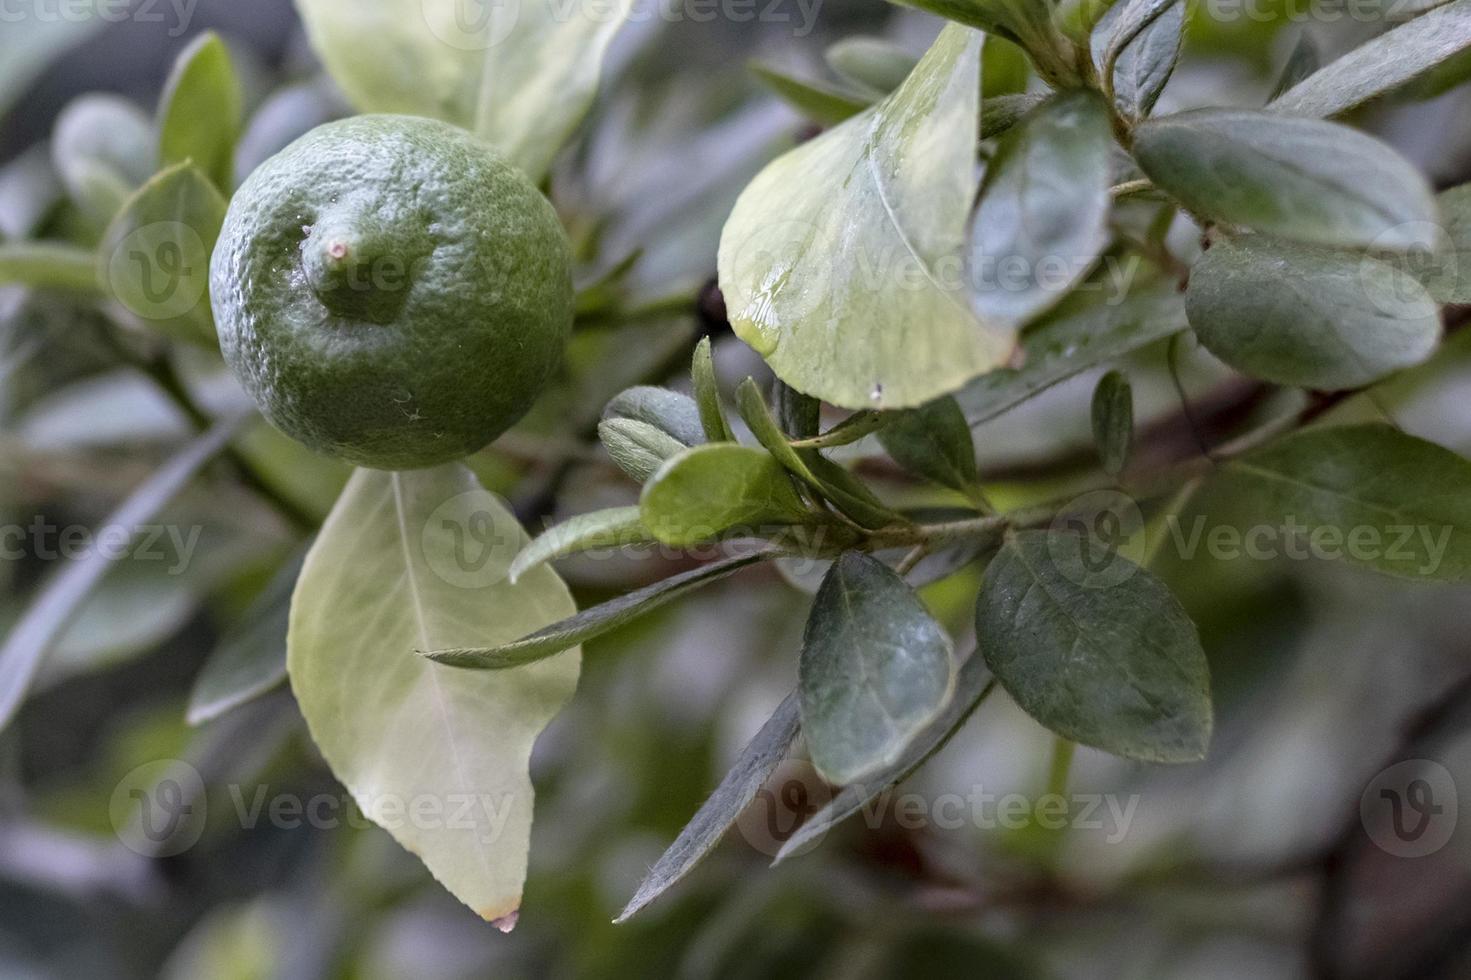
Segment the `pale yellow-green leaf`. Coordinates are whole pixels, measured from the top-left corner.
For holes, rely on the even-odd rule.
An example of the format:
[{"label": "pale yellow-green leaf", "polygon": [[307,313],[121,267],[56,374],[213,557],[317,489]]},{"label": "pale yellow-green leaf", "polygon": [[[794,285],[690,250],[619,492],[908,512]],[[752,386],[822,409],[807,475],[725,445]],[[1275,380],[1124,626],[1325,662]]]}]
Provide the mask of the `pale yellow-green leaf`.
[{"label": "pale yellow-green leaf", "polygon": [[979,183],[974,160],[978,132],[978,77],[982,35],[966,27],[948,25],[903,85],[885,100],[772,162],[744,190],[724,228],[719,251],[719,278],[735,332],[763,355],[776,374],[795,389],[847,408],[900,408],[921,405],[1006,362],[1015,346],[1015,333],[1003,325],[982,323],[971,311],[963,271],[966,222]]},{"label": "pale yellow-green leaf", "polygon": [[319,750],[363,811],[421,859],[442,885],[477,913],[505,930],[514,924],[526,872],[533,797],[527,765],[534,740],[574,691],[581,662],[576,648],[523,667],[498,671],[462,671],[434,664],[415,651],[503,643],[573,614],[576,609],[564,584],[549,566],[531,569],[512,587],[505,574],[527,536],[498,499],[481,488],[468,468],[455,463],[433,469],[394,473],[360,470],[353,475],[307,558],[291,606],[287,665],[293,691]]},{"label": "pale yellow-green leaf", "polygon": [[535,179],[541,178],[557,151],[580,122],[594,98],[605,48],[628,17],[632,0],[592,4],[567,3],[563,0],[517,0],[468,4],[460,0],[296,0],[312,42],[335,80],[358,108],[370,112],[396,112],[434,117],[469,128],[498,146]]}]

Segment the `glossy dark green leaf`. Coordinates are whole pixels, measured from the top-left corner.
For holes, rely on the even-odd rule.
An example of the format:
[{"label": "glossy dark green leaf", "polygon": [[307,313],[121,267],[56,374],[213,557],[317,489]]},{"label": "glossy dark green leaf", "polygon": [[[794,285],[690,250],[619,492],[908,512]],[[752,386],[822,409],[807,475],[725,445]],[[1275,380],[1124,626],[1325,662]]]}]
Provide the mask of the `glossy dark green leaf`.
[{"label": "glossy dark green leaf", "polygon": [[1113,140],[1106,106],[1096,94],[1080,91],[1062,95],[1041,107],[1003,137],[987,169],[970,230],[970,247],[967,262],[972,304],[982,319],[1022,326],[1050,307],[1088,273],[1109,239],[1107,221],[1111,203],[1110,156]]},{"label": "glossy dark green leaf", "polygon": [[863,781],[841,788],[794,832],[782,846],[773,863],[779,863],[808,850],[835,825],[859,812],[872,801],[915,771],[949,740],[994,688],[995,681],[981,656],[975,652],[958,667],[954,693],[941,714],[913,739],[900,759],[884,770],[873,774]]},{"label": "glossy dark green leaf", "polygon": [[818,123],[829,125],[840,123],[867,108],[873,100],[869,95],[848,90],[817,80],[799,79],[774,67],[753,61],[748,68],[766,87],[800,113]]},{"label": "glossy dark green leaf", "polygon": [[640,497],[642,522],[659,541],[674,547],[692,546],[734,531],[757,535],[775,528],[803,523],[812,518],[781,464],[767,452],[735,444],[719,443],[690,448],[667,461],[647,482]]},{"label": "glossy dark green leaf", "polygon": [[919,60],[900,47],[882,38],[862,36],[856,36],[843,39],[829,46],[823,56],[833,71],[850,82],[882,96],[897,88],[911,72]]},{"label": "glossy dark green leaf", "polygon": [[1365,43],[1298,82],[1271,102],[1270,109],[1287,114],[1325,118],[1339,115],[1373,99],[1386,95],[1429,73],[1471,47],[1471,0],[1453,0]]},{"label": "glossy dark green leaf", "polygon": [[1219,479],[1232,485],[1264,526],[1296,534],[1303,554],[1345,561],[1403,578],[1460,581],[1471,577],[1471,462],[1444,448],[1380,423],[1312,428],[1281,439],[1224,464]]},{"label": "glossy dark green leaf", "polygon": [[714,848],[786,757],[799,731],[799,714],[796,694],[785,699],[742,751],[731,769],[670,846],[649,871],[615,922],[625,922],[683,878]]},{"label": "glossy dark green leaf", "polygon": [[652,610],[741,569],[776,556],[776,551],[757,551],[709,563],[687,572],[680,573],[625,595],[592,607],[512,641],[481,648],[466,647],[418,651],[435,662],[455,667],[473,669],[507,669],[541,660],[610,631]]},{"label": "glossy dark green leaf", "polygon": [[244,612],[239,622],[221,638],[195,679],[185,714],[189,725],[204,724],[274,689],[287,679],[287,638],[291,598],[306,555],[303,549],[282,567]]},{"label": "glossy dark green leaf", "polygon": [[1116,477],[1124,468],[1132,442],[1134,421],[1132,388],[1126,376],[1117,370],[1105,374],[1096,386],[1091,403],[1091,422],[1094,439],[1104,471]]},{"label": "glossy dark green leaf", "polygon": [[224,220],[227,202],[202,171],[190,163],[181,163],[159,172],[133,195],[105,231],[97,255],[96,276],[105,284],[112,298],[150,328],[171,337],[213,349],[218,344],[208,296],[208,261]]},{"label": "glossy dark green leaf", "polygon": [[860,481],[845,469],[822,456],[817,450],[795,448],[773,418],[754,380],[748,377],[737,389],[737,403],[741,416],[756,438],[779,464],[842,512],[864,527],[877,528],[901,522],[901,518],[881,501]]},{"label": "glossy dark green leaf", "polygon": [[1427,226],[1436,220],[1435,199],[1422,173],[1389,146],[1356,130],[1335,123],[1286,116],[1272,112],[1236,109],[1204,109],[1151,119],[1135,129],[1134,155],[1140,167],[1153,182],[1195,213],[1209,219],[1302,242],[1341,246],[1371,246],[1380,250],[1407,250],[1428,244]]},{"label": "glossy dark green leaf", "polygon": [[629,418],[612,418],[599,423],[598,430],[599,439],[617,466],[638,483],[646,482],[662,464],[688,447],[662,429],[649,423]]},{"label": "glossy dark green leaf", "polygon": [[974,490],[978,477],[971,431],[963,413],[954,398],[945,397],[918,409],[896,412],[878,433],[878,439],[892,459],[910,472],[965,494]]},{"label": "glossy dark green leaf", "polygon": [[625,418],[632,419],[655,426],[686,446],[698,445],[706,441],[699,409],[692,397],[665,388],[653,386],[637,386],[625,390],[609,401],[603,413],[603,419]]},{"label": "glossy dark green leaf", "polygon": [[704,336],[697,345],[692,360],[692,385],[703,432],[709,442],[733,442],[734,438],[726,418],[716,378],[710,339]]},{"label": "glossy dark green leaf", "polygon": [[1022,367],[994,370],[968,385],[955,397],[972,427],[993,419],[1043,390],[1082,371],[1118,358],[1187,328],[1183,299],[1171,285],[1161,284],[1142,289],[1119,304],[1104,300],[1082,308],[1060,310],[1030,329],[1022,339]]},{"label": "glossy dark green leaf", "polygon": [[1180,604],[1158,579],[1117,553],[1098,557],[1094,540],[1064,531],[1023,531],[1010,536],[987,570],[975,614],[980,651],[1004,688],[1037,721],[1066,738],[1125,757],[1154,762],[1187,762],[1204,758],[1212,726],[1207,663],[1195,627]]},{"label": "glossy dark green leaf", "polygon": [[798,670],[802,725],[812,762],[825,779],[839,787],[857,782],[897,762],[914,739],[940,714],[953,694],[956,671],[951,641],[908,585],[889,567],[864,553],[848,551],[833,564],[817,594],[806,627]]},{"label": "glossy dark green leaf", "polygon": [[1193,267],[1186,301],[1189,320],[1201,342],[1216,356],[1242,373],[1280,384],[1327,390],[1356,388],[1429,358],[1440,338],[1441,324],[1436,304],[1416,278],[1388,262],[1349,253],[1248,236],[1232,241],[1218,241]]},{"label": "glossy dark green leaf", "polygon": [[572,554],[593,549],[616,547],[653,541],[652,535],[643,527],[637,505],[604,509],[580,514],[544,531],[519,552],[509,568],[508,576],[513,584],[527,571],[547,561]]},{"label": "glossy dark green leaf", "polygon": [[[1186,10],[1185,0],[1179,0],[1170,4],[1123,46],[1114,64],[1112,81],[1114,102],[1119,111],[1128,118],[1141,119],[1148,116],[1172,74],[1179,58],[1183,40]],[[1120,0],[1099,21],[1091,35],[1095,64],[1102,66],[1107,58],[1108,48],[1122,22],[1139,5]]]},{"label": "glossy dark green leaf", "polygon": [[[0,647],[0,731],[10,723],[21,704],[44,658],[66,629],[74,614],[120,555],[128,551],[126,546],[119,548],[93,548],[83,558],[65,563],[42,584],[39,591]],[[103,522],[102,527],[124,529],[132,537],[183,489],[199,470],[226,448],[246,419],[239,416],[221,422],[183,448],[137,487],[123,503]]]},{"label": "glossy dark green leaf", "polygon": [[177,58],[165,85],[158,112],[158,160],[162,167],[192,160],[221,191],[228,192],[233,186],[233,157],[242,117],[242,94],[228,51],[223,41],[214,32],[205,32],[192,41]]}]

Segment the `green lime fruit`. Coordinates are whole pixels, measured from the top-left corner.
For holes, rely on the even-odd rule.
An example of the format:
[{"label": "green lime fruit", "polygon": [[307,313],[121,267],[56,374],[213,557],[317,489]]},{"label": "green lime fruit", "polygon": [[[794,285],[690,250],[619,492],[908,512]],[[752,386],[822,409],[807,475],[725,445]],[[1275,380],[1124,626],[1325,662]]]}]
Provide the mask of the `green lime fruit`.
[{"label": "green lime fruit", "polygon": [[317,127],[259,166],[234,195],[210,264],[210,298],[224,358],[271,423],[309,447],[373,469],[408,469],[437,465],[481,449],[522,417],[545,385],[561,357],[573,315],[570,248],[554,210],[529,179],[488,145],[462,129],[431,119],[391,115],[363,115]]}]

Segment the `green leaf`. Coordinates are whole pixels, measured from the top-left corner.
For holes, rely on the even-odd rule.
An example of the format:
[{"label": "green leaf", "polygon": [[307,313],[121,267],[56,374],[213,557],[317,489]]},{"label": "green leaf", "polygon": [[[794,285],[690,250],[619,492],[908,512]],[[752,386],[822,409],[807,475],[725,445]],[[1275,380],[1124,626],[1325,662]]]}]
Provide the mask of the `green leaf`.
[{"label": "green leaf", "polygon": [[1389,146],[1356,130],[1334,123],[1243,109],[1204,109],[1152,119],[1137,126],[1133,151],[1139,165],[1155,184],[1200,216],[1293,240],[1327,245],[1370,246],[1382,250],[1405,250],[1427,244],[1426,225],[1436,220],[1435,200],[1423,175]]},{"label": "green leaf", "polygon": [[1041,107],[1003,137],[987,169],[971,228],[969,263],[972,305],[983,320],[1023,326],[1049,307],[1088,274],[1109,239],[1112,134],[1106,108],[1097,94],[1080,91],[1062,95]]},{"label": "green leaf", "polygon": [[197,37],[177,58],[165,85],[158,112],[158,162],[164,167],[192,160],[218,189],[227,193],[233,186],[233,156],[242,121],[242,94],[227,48],[216,33],[206,32]]},{"label": "green leaf", "polygon": [[969,307],[960,273],[966,219],[977,188],[974,161],[977,132],[980,35],[960,27],[948,26],[902,87],[878,105],[793,150],[766,167],[743,191],[723,230],[719,252],[719,280],[735,332],[763,356],[779,378],[800,391],[845,408],[913,407],[949,392],[1010,357],[1015,338],[1005,326],[979,323]]},{"label": "green leaf", "polygon": [[841,40],[829,46],[824,53],[825,61],[838,75],[881,96],[899,87],[918,63],[916,58],[892,42],[877,37],[853,36]]},{"label": "green leaf", "polygon": [[127,539],[114,548],[92,548],[83,558],[65,563],[43,583],[27,610],[9,631],[0,650],[0,731],[13,720],[44,658],[66,629],[75,613],[121,554],[126,554],[141,525],[151,521],[209,461],[223,451],[239,430],[247,416],[237,416],[221,422],[183,448],[144,481],[100,525],[105,529],[120,529]]},{"label": "green leaf", "polygon": [[1471,304],[1471,183],[1442,192],[1437,198],[1447,247],[1439,253],[1429,252],[1412,256],[1422,262],[1420,267],[1411,267],[1437,303]]},{"label": "green leaf", "polygon": [[989,421],[1049,387],[1090,368],[1118,358],[1187,328],[1183,299],[1171,285],[1163,284],[1147,288],[1119,303],[1104,301],[1078,309],[1062,309],[1029,330],[1022,339],[1022,367],[996,370],[968,385],[956,398],[972,427]]},{"label": "green leaf", "polygon": [[872,103],[873,99],[864,94],[855,93],[818,80],[799,79],[772,66],[753,61],[747,67],[771,91],[803,116],[824,125],[836,125],[862,111]]},{"label": "green leaf", "polygon": [[1094,439],[1104,471],[1116,477],[1125,467],[1133,436],[1133,398],[1131,385],[1124,373],[1114,370],[1105,374],[1096,386],[1091,403],[1091,422]]},{"label": "green leaf", "polygon": [[1296,83],[1269,105],[1272,110],[1286,114],[1324,118],[1337,116],[1378,97],[1384,96],[1437,69],[1471,46],[1471,0],[1453,0],[1367,42]]},{"label": "green leaf", "polygon": [[666,462],[643,487],[640,506],[643,523],[660,542],[675,547],[689,547],[715,538],[731,530],[755,535],[776,527],[800,524],[817,518],[805,508],[781,464],[766,452],[737,444],[719,443],[690,448]]},{"label": "green leaf", "polygon": [[192,726],[204,724],[272,690],[287,679],[287,639],[291,598],[306,557],[305,548],[287,561],[245,611],[238,623],[222,637],[194,681],[186,714],[187,723]]},{"label": "green leaf", "polygon": [[799,694],[802,724],[812,762],[827,781],[840,786],[855,783],[897,762],[917,735],[935,719],[953,696],[956,670],[951,641],[908,585],[888,566],[861,552],[847,552],[834,563],[818,592],[806,626],[799,666]]},{"label": "green leaf", "polygon": [[850,415],[827,430],[811,437],[792,441],[793,448],[810,448],[814,449],[831,448],[852,444],[879,430],[893,420],[897,413],[886,413],[870,410],[864,410]]},{"label": "green leaf", "polygon": [[423,655],[436,663],[458,668],[490,670],[513,668],[538,661],[608,632],[671,601],[750,565],[776,557],[777,551],[757,551],[712,562],[668,578],[583,611],[516,639],[489,646],[468,646],[421,649]]},{"label": "green leaf", "polygon": [[654,537],[643,527],[637,505],[604,509],[581,514],[545,531],[518,553],[509,570],[509,579],[514,584],[528,571],[550,560],[583,551],[651,542]]},{"label": "green leaf", "polygon": [[912,740],[900,759],[883,771],[875,773],[862,782],[843,787],[825,804],[800,825],[779,851],[773,863],[778,864],[811,848],[835,825],[860,811],[889,788],[907,778],[946,743],[994,688],[995,682],[980,655],[973,654],[959,665],[953,695],[939,716]]},{"label": "green leaf", "polygon": [[878,528],[902,521],[901,517],[888,508],[859,481],[844,469],[823,457],[815,450],[799,450],[792,447],[788,437],[773,419],[754,379],[748,377],[737,389],[737,403],[741,416],[761,444],[781,466],[863,527]]},{"label": "green leaf", "polygon": [[997,96],[986,99],[982,108],[979,136],[982,140],[991,139],[1004,134],[1038,107],[1047,101],[1047,97],[1041,94],[1013,94]]},{"label": "green leaf", "polygon": [[1106,28],[1106,33],[1094,39],[1092,45],[1097,52],[1095,59],[1100,75],[1107,78],[1112,74],[1116,86],[1120,66],[1130,48],[1140,51],[1140,46],[1148,46],[1147,34],[1175,8],[1182,6],[1181,0],[1120,0],[1099,23],[1099,28]]},{"label": "green leaf", "polygon": [[0,243],[0,286],[17,285],[33,288],[92,294],[99,292],[95,255],[92,251],[75,246],[51,242],[24,241]]},{"label": "green leaf", "polygon": [[111,94],[89,93],[71,101],[56,118],[50,146],[53,164],[72,201],[99,227],[109,222],[132,193],[154,172],[157,150],[152,121],[132,102]]},{"label": "green leaf", "polygon": [[1224,464],[1220,479],[1239,492],[1265,526],[1294,530],[1312,555],[1343,560],[1402,578],[1460,581],[1471,577],[1471,462],[1448,450],[1380,423],[1312,428],[1290,435]]},{"label": "green leaf", "polygon": [[[576,609],[565,586],[549,567],[536,568],[512,586],[505,573],[527,537],[508,511],[459,463],[406,473],[356,470],[308,555],[292,601],[287,663],[292,688],[316,746],[362,810],[416,856],[455,897],[505,932],[516,922],[526,870],[533,792],[527,768],[533,742],[575,689],[581,660],[577,651],[513,670],[490,673],[448,670],[415,655],[414,650],[502,642],[570,614]],[[438,820],[415,819],[415,812],[438,814]]]},{"label": "green leaf", "polygon": [[773,387],[772,392],[775,415],[781,431],[792,440],[801,440],[817,436],[820,430],[821,412],[821,401],[803,394],[777,379]]},{"label": "green leaf", "polygon": [[1358,388],[1400,369],[1420,363],[1434,353],[1442,327],[1436,303],[1414,277],[1388,263],[1370,257],[1246,236],[1232,241],[1219,240],[1193,267],[1187,297],[1188,319],[1205,348],[1242,373],[1280,384],[1327,390]]},{"label": "green leaf", "polygon": [[637,386],[625,390],[608,402],[603,414],[604,419],[627,418],[653,425],[686,446],[698,445],[706,441],[698,407],[691,397],[665,388],[652,386]]},{"label": "green leaf", "polygon": [[648,480],[663,463],[688,447],[655,425],[629,418],[613,418],[601,422],[598,427],[599,438],[617,466],[635,481],[642,483]]},{"label": "green leaf", "polygon": [[1056,29],[1053,19],[1053,3],[1036,0],[892,0],[898,4],[928,11],[950,20],[1002,37],[1019,45],[1028,53],[1041,75],[1056,87],[1070,87],[1078,81],[1075,65],[1076,57],[1069,44]]},{"label": "green leaf", "polygon": [[703,337],[696,346],[692,360],[692,383],[701,423],[706,439],[711,442],[735,442],[725,415],[717,383],[709,337]]},{"label": "green leaf", "polygon": [[632,0],[613,0],[595,11],[571,10],[557,0],[522,0],[514,4],[485,3],[468,7],[460,0],[363,0],[349,5],[336,0],[296,0],[310,39],[335,81],[361,111],[422,115],[455,123],[487,138],[539,183],[559,149],[577,128],[594,99],[605,50],[632,10]]},{"label": "green leaf", "polygon": [[95,275],[106,285],[112,298],[155,330],[174,338],[213,348],[218,344],[208,296],[208,262],[222,225],[228,204],[200,169],[186,161],[158,173],[133,195],[108,227],[99,246]]},{"label": "green leaf", "polygon": [[[1183,39],[1186,9],[1183,0],[1170,3],[1130,41],[1121,48],[1113,68],[1112,87],[1114,104],[1125,117],[1137,120],[1148,116],[1172,74],[1180,55]],[[1098,22],[1092,34],[1093,53],[1096,65],[1105,65],[1109,46],[1126,16],[1131,16],[1140,5],[1119,1]]]},{"label": "green leaf", "polygon": [[787,697],[744,748],[729,772],[643,879],[614,923],[625,922],[682,879],[714,848],[786,757],[799,731],[798,701],[794,694]]},{"label": "green leaf", "polygon": [[1126,757],[1154,762],[1186,762],[1204,758],[1212,725],[1207,664],[1193,623],[1169,590],[1148,572],[1115,553],[1098,562],[1093,539],[1062,531],[1025,531],[1009,536],[986,573],[976,612],[977,637],[983,655],[1000,682],[1022,708],[1043,725],[1069,739]]},{"label": "green leaf", "polygon": [[945,397],[921,408],[896,413],[879,432],[878,439],[891,458],[908,472],[964,493],[974,492],[978,478],[974,447],[969,426],[955,398]]}]

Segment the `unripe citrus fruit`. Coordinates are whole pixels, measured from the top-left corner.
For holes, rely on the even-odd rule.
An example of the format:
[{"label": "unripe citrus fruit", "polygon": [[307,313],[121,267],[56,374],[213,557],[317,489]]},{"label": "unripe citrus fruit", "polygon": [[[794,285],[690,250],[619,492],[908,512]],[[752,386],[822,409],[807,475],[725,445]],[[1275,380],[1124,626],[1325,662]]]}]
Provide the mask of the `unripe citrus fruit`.
[{"label": "unripe citrus fruit", "polygon": [[522,417],[557,366],[570,327],[573,301],[569,246],[552,207],[524,175],[488,145],[450,124],[417,117],[367,114],[319,126],[258,167],[235,194],[211,261],[210,294],[222,352],[231,368],[273,424],[308,446],[375,469],[403,469],[436,465],[480,449]]}]

